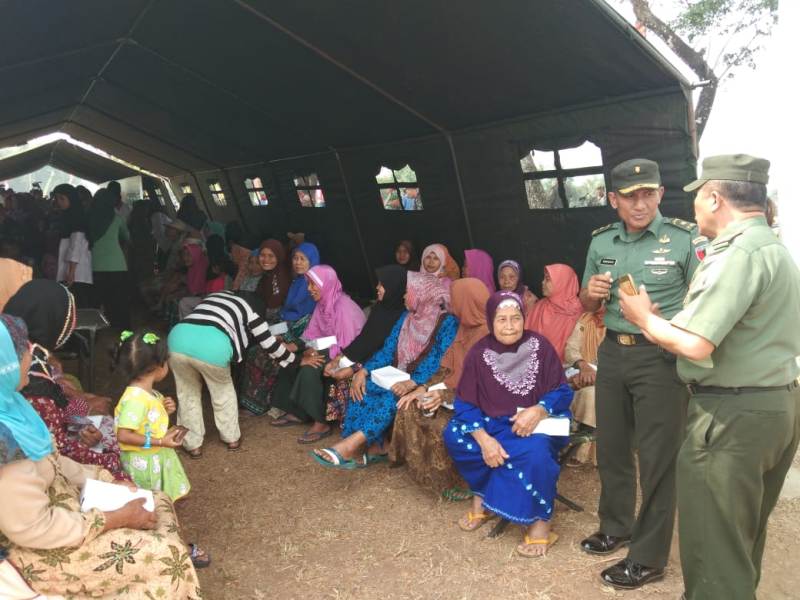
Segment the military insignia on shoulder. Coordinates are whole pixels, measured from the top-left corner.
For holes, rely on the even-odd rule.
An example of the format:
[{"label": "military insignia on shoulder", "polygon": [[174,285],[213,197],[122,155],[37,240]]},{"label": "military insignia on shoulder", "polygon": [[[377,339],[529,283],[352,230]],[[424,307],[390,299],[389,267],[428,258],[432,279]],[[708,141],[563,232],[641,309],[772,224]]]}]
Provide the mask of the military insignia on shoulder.
[{"label": "military insignia on shoulder", "polygon": [[676,218],[665,218],[664,221],[665,222],[683,230],[690,232],[694,231],[696,227],[696,224],[682,219]]},{"label": "military insignia on shoulder", "polygon": [[598,235],[615,227],[616,223],[611,223],[596,229],[592,231],[592,235],[593,237]]},{"label": "military insignia on shoulder", "polygon": [[697,237],[692,240],[692,244],[693,246],[704,245],[708,243],[709,241],[707,237],[702,235]]}]

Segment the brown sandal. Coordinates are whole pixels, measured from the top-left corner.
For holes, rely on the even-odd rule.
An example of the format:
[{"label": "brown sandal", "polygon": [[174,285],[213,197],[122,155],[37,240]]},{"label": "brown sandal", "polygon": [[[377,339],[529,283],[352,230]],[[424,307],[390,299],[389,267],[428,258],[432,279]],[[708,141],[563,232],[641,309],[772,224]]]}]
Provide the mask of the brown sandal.
[{"label": "brown sandal", "polygon": [[192,450],[186,450],[187,454],[189,455],[191,459],[199,459],[201,458],[203,453],[202,448],[203,447],[199,447]]},{"label": "brown sandal", "polygon": [[234,452],[238,452],[241,448],[241,438],[235,442],[226,443],[228,451]]}]

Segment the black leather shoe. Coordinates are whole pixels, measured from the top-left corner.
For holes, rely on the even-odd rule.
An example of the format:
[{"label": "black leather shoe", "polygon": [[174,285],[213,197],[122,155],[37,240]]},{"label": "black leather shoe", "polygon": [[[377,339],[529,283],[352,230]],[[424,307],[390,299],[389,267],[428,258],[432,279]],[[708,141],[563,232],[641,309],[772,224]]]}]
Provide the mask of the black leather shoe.
[{"label": "black leather shoe", "polygon": [[601,532],[597,532],[581,541],[581,548],[586,552],[590,554],[601,555],[611,554],[620,548],[630,543],[630,537],[618,537],[605,535]]},{"label": "black leather shoe", "polygon": [[645,566],[626,558],[601,572],[601,577],[605,583],[619,589],[630,590],[639,588],[648,583],[662,579],[665,574],[664,568],[658,569]]}]

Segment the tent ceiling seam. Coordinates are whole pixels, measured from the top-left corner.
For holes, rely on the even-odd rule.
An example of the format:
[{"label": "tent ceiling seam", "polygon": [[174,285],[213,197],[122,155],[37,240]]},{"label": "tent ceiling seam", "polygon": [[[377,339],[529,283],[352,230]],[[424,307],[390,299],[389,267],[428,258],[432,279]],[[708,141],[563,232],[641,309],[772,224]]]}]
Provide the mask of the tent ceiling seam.
[{"label": "tent ceiling seam", "polygon": [[251,13],[305,47],[323,59],[346,73],[426,124],[444,134],[448,131],[446,127],[442,126],[398,98],[369,79],[327,53],[299,35],[250,5],[244,0],[231,0],[236,4]]},{"label": "tent ceiling seam", "polygon": [[67,50],[46,56],[13,63],[0,66],[0,72],[16,69],[16,68],[33,66],[54,60],[84,53],[96,49],[111,45],[116,43],[119,44],[121,40],[116,38],[87,46]]}]

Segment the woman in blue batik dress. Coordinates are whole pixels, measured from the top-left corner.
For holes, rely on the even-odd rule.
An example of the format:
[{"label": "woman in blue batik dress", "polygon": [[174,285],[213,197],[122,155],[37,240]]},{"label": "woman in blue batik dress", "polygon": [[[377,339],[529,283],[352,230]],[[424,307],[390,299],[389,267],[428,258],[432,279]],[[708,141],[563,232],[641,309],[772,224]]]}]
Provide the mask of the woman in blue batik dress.
[{"label": "woman in blue batik dress", "polygon": [[543,556],[558,537],[551,529],[550,522],[553,515],[557,481],[559,475],[558,452],[566,444],[568,437],[532,433],[540,421],[551,416],[568,417],[573,393],[567,384],[557,352],[542,335],[524,330],[523,302],[514,292],[502,291],[491,295],[486,308],[490,333],[471,348],[464,361],[462,376],[456,392],[455,415],[443,431],[444,441],[456,466],[474,494],[472,509],[458,522],[464,531],[475,531],[493,514],[526,526],[525,537],[516,551],[525,557]]}]

